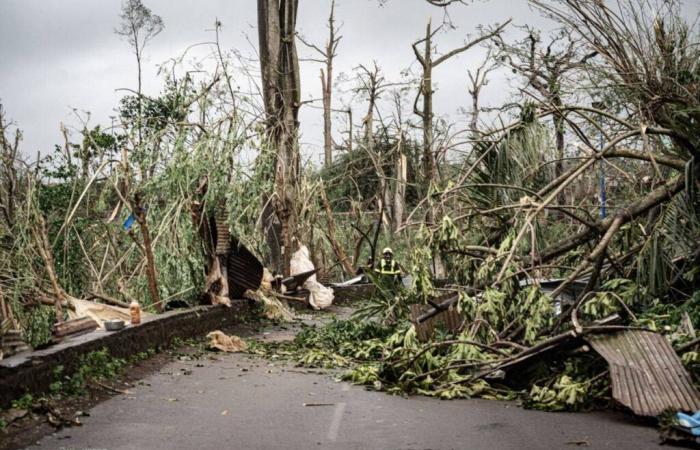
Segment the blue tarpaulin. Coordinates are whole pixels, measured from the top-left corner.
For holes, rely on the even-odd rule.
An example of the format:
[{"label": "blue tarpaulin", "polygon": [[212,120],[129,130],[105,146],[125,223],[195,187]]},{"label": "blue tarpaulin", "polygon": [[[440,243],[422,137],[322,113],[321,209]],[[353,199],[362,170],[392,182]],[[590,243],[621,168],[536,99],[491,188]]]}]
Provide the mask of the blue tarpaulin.
[{"label": "blue tarpaulin", "polygon": [[123,224],[123,228],[126,232],[127,231],[132,228],[134,221],[135,223],[135,217],[133,213],[131,214],[130,214]]}]

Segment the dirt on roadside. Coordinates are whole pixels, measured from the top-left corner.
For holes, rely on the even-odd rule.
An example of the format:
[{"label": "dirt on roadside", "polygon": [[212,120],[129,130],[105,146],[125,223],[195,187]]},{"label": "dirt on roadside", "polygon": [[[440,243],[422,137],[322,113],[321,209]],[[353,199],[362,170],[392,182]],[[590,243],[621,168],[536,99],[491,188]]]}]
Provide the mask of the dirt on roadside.
[{"label": "dirt on roadside", "polygon": [[[174,358],[172,352],[163,351],[147,359],[129,364],[125,368],[120,376],[112,380],[95,382],[88,382],[85,388],[86,393],[80,396],[62,398],[58,400],[49,399],[39,402],[22,417],[7,424],[0,434],[0,450],[11,450],[23,448],[33,444],[41,438],[67,426],[81,426],[80,418],[89,415],[89,410],[97,404],[115,395],[124,394],[128,395],[129,389],[147,376],[157,371]],[[183,347],[177,351],[187,352],[187,347]],[[18,414],[24,414],[21,410]]]}]

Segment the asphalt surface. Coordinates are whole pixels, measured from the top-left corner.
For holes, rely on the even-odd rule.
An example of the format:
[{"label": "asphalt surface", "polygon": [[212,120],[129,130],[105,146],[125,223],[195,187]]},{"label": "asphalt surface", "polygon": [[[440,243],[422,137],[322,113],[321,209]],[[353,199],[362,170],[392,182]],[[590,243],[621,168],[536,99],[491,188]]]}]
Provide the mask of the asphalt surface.
[{"label": "asphalt surface", "polygon": [[126,394],[114,397],[96,406],[82,420],[85,426],[66,429],[46,437],[30,448],[123,450],[130,449],[199,449],[479,449],[635,449],[658,448],[658,434],[654,428],[636,423],[631,416],[611,413],[553,413],[525,410],[512,403],[481,400],[460,400],[444,401],[423,397],[402,398],[335,381],[331,375],[300,369],[242,354],[217,354],[199,359],[174,361],[143,380]]}]

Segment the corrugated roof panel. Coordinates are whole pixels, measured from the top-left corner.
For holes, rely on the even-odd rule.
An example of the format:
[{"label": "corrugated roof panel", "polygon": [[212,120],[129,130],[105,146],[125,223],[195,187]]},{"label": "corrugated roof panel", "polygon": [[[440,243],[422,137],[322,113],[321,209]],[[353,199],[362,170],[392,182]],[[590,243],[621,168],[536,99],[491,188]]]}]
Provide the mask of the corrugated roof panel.
[{"label": "corrugated roof panel", "polygon": [[586,338],[592,346],[609,364],[614,398],[637,414],[645,416],[657,416],[667,409],[690,411],[700,411],[700,394],[693,385],[691,379],[666,337],[653,332],[641,330],[628,330],[609,334],[590,335]]},{"label": "corrugated roof panel", "polygon": [[254,255],[234,237],[231,237],[230,249],[227,260],[227,269],[230,294],[231,298],[241,298],[245,290],[257,290],[260,286],[263,275],[263,266],[255,255]]}]

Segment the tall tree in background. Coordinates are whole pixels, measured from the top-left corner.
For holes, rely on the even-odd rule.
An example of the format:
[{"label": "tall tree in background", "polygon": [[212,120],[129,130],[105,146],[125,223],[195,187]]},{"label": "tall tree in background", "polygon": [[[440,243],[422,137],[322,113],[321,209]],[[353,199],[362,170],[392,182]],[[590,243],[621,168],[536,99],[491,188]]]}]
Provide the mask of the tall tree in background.
[{"label": "tall tree in background", "polygon": [[380,220],[386,230],[390,230],[392,220],[389,208],[391,208],[389,180],[385,171],[386,153],[381,151],[386,149],[377,148],[377,139],[374,128],[377,103],[380,97],[391,84],[387,82],[375,60],[371,67],[360,64],[357,68],[357,78],[358,86],[353,90],[367,98],[367,113],[362,121],[364,130],[363,147],[374,167],[379,183],[379,190],[376,194],[377,208],[380,213]]},{"label": "tall tree in background", "polygon": [[[422,178],[424,194],[429,194],[430,186],[437,180],[437,170],[435,158],[434,147],[433,82],[432,76],[434,68],[453,57],[468,50],[478,44],[498,35],[508,24],[510,20],[490,31],[434,59],[433,37],[439,31],[440,27],[433,31],[429,20],[426,29],[425,37],[411,44],[415,55],[422,69],[421,83],[414,102],[414,113],[420,117],[422,121],[423,139],[422,164]],[[440,255],[433,255],[433,273],[440,278],[445,274],[444,264]],[[432,206],[429,206],[426,215],[426,222],[433,225],[436,221],[436,214]],[[423,101],[422,109],[417,108],[421,96]],[[420,44],[424,44],[423,53],[418,49]]]},{"label": "tall tree in background", "polygon": [[497,63],[492,56],[490,47],[481,65],[477,67],[476,71],[468,70],[467,73],[469,79],[468,92],[472,100],[472,107],[469,116],[469,128],[472,138],[476,138],[479,134],[479,116],[481,111],[480,96],[482,90],[488,83],[488,75],[497,68]]},{"label": "tall tree in background", "polygon": [[305,45],[313,49],[321,55],[322,60],[313,60],[325,64],[325,71],[321,68],[320,76],[322,87],[324,130],[324,167],[329,168],[332,163],[332,147],[331,124],[332,100],[333,74],[333,62],[335,57],[338,44],[342,37],[337,35],[338,29],[335,25],[335,0],[332,0],[328,21],[329,37],[323,50],[314,44],[308,43],[299,37],[300,41]]},{"label": "tall tree in background", "polygon": [[573,72],[583,67],[587,61],[597,55],[596,51],[584,51],[585,43],[572,37],[569,29],[562,29],[552,35],[547,44],[543,44],[540,33],[534,30],[528,29],[528,36],[521,41],[511,45],[499,40],[501,51],[500,59],[514,71],[526,79],[526,88],[534,90],[537,99],[549,107],[555,109],[553,116],[554,131],[557,153],[557,160],[555,164],[555,172],[557,176],[563,174],[566,145],[565,138],[565,127],[566,119],[562,109],[565,103],[566,89],[564,85]]},{"label": "tall tree in background", "polygon": [[[432,38],[441,28],[432,31],[430,19],[426,28],[425,37],[413,43],[412,47],[422,69],[421,84],[414,103],[414,112],[422,119],[423,139],[422,173],[426,190],[436,178],[436,170],[433,146],[434,135],[433,122],[433,88],[432,75],[433,69],[449,59],[499,34],[510,21],[499,26],[493,30],[454,49],[435,59]],[[422,110],[418,108],[418,103],[421,96],[423,101]],[[425,45],[422,54],[418,47],[421,43]]]},{"label": "tall tree in background", "polygon": [[0,210],[7,229],[12,229],[15,223],[17,205],[18,201],[19,176],[18,172],[19,144],[22,138],[22,133],[16,128],[12,136],[10,133],[10,124],[6,121],[5,114],[2,104],[0,102]]},{"label": "tall tree in background", "polygon": [[139,116],[137,120],[137,124],[139,143],[141,143],[142,135],[142,117],[143,113],[142,92],[142,62],[144,49],[148,42],[161,32],[164,28],[164,24],[161,17],[152,13],[151,10],[144,5],[141,0],[123,0],[120,17],[121,21],[119,27],[115,29],[115,33],[125,38],[132,48],[135,54],[137,62],[138,78],[138,85],[137,89],[138,99],[138,108]]},{"label": "tall tree in background", "polygon": [[[258,0],[258,26],[263,97],[266,116],[266,130],[270,144],[276,153],[274,160],[274,191],[266,206],[263,219],[264,230],[271,253],[271,264],[276,271],[288,274],[292,248],[292,238],[296,232],[295,189],[299,174],[298,130],[298,114],[300,103],[300,89],[298,57],[295,42],[296,33],[295,29],[298,6],[298,0]],[[276,221],[279,225],[279,233],[274,225]]]}]

